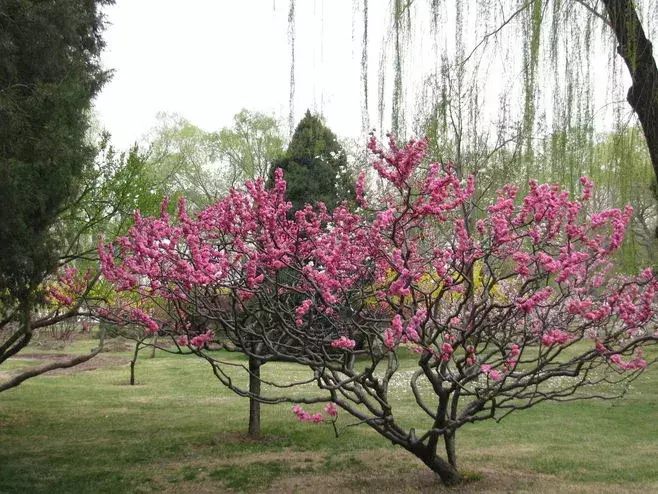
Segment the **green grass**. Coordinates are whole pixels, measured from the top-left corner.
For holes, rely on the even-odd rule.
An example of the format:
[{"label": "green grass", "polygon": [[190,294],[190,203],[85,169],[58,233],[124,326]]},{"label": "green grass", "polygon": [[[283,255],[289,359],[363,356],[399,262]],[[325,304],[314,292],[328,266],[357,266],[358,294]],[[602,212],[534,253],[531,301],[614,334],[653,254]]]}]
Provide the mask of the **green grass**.
[{"label": "green grass", "polygon": [[[27,492],[176,492],[218,491],[304,490],[315,482],[334,482],[338,491],[371,489],[382,483],[390,487],[401,481],[409,491],[440,487],[422,464],[366,427],[349,428],[336,440],[330,426],[297,423],[288,405],[263,406],[263,441],[251,441],[240,435],[247,427],[247,401],[230,394],[213,376],[208,364],[196,358],[160,354],[150,360],[146,351],[137,364],[137,386],[128,386],[128,366],[124,362],[92,371],[36,378],[0,395],[0,493]],[[513,415],[498,424],[491,421],[465,427],[459,431],[457,452],[461,465],[470,480],[467,491],[505,490],[614,492],[658,489],[658,469],[654,468],[658,450],[658,369],[649,369],[633,386],[624,400],[541,405]],[[395,408],[410,424],[421,416],[407,393],[396,398]],[[265,372],[302,376],[306,372],[290,363],[267,364]],[[2,373],[35,362],[17,359],[0,368]],[[78,342],[63,352],[87,351],[91,342]],[[313,412],[322,409],[319,405],[307,407]],[[113,354],[127,360],[129,353]]]}]

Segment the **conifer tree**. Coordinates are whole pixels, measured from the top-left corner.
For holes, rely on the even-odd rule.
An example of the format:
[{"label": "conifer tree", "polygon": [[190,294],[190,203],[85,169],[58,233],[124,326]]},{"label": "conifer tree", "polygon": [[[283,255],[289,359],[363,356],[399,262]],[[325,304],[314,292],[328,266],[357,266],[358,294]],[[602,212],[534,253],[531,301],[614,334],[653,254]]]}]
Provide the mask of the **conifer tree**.
[{"label": "conifer tree", "polygon": [[274,171],[278,168],[282,169],[288,185],[287,198],[293,205],[292,211],[302,209],[306,203],[313,204],[321,200],[330,210],[343,200],[350,200],[353,196],[353,181],[347,169],[347,156],[336,136],[325,124],[319,115],[313,115],[307,110],[305,116],[298,124],[286,152],[282,158],[274,162],[269,175],[269,185],[274,183]]}]

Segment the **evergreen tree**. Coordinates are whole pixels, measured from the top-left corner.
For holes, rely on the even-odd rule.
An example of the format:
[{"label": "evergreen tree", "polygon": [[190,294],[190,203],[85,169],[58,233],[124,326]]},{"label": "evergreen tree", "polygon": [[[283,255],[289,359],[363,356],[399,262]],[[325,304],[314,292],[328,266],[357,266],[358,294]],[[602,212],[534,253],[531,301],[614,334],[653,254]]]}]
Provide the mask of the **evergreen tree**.
[{"label": "evergreen tree", "polygon": [[19,303],[28,312],[35,301],[32,296],[42,279],[55,265],[57,247],[52,240],[52,228],[68,198],[74,195],[78,176],[94,158],[94,148],[84,140],[88,129],[90,102],[108,78],[108,72],[102,68],[99,57],[104,45],[101,35],[104,27],[100,6],[111,4],[114,0],[69,0],[60,2],[31,0],[3,0],[0,6],[0,177],[0,297],[0,309]]},{"label": "evergreen tree", "polygon": [[324,202],[329,209],[334,208],[340,201],[352,199],[354,195],[353,182],[347,168],[347,156],[335,135],[324,123],[320,115],[312,115],[308,109],[305,116],[298,124],[286,152],[282,158],[274,162],[269,174],[269,184],[273,185],[274,171],[278,168],[282,168],[287,185],[287,198],[293,205],[293,211],[302,209],[306,203],[312,204],[319,201]]}]

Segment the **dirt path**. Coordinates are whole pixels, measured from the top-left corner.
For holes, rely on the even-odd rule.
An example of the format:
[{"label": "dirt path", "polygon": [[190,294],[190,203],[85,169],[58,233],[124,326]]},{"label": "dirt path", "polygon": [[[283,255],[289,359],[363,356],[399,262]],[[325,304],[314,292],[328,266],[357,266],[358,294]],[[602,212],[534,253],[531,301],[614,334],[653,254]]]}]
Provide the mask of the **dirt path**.
[{"label": "dirt path", "polygon": [[[81,372],[92,371],[101,368],[121,365],[129,362],[129,358],[115,355],[99,354],[91,359],[76,366],[68,368],[56,369],[44,374],[44,376],[51,377],[70,375]],[[3,372],[0,372],[0,380],[6,379],[28,369],[39,367],[48,363],[57,362],[64,362],[79,356],[74,354],[65,354],[21,353],[14,359],[34,361],[35,365],[31,365],[18,369],[14,369]]]}]

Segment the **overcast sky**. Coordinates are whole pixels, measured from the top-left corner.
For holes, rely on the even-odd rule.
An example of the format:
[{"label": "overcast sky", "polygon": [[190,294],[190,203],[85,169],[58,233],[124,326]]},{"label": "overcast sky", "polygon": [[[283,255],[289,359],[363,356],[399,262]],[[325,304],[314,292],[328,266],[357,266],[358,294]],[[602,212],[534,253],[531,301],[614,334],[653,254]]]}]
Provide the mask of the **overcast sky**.
[{"label": "overcast sky", "polygon": [[[287,29],[288,2],[281,0],[187,0],[117,0],[116,5],[105,9],[109,24],[104,36],[107,46],[103,59],[104,65],[116,72],[96,100],[95,107],[101,125],[111,132],[115,144],[124,149],[144,135],[156,123],[155,115],[161,111],[177,113],[205,130],[215,130],[231,124],[232,116],[243,108],[275,115],[287,131],[290,70],[290,52]],[[322,112],[333,130],[341,136],[358,136],[361,127],[359,69],[359,35],[353,43],[353,4],[351,0],[304,0],[296,3],[296,69],[295,120],[299,120],[307,108]]]},{"label": "overcast sky", "polygon": [[[104,37],[107,44],[102,63],[115,74],[96,100],[95,105],[100,124],[112,134],[115,146],[126,148],[139,139],[155,125],[157,112],[176,113],[209,132],[231,125],[232,117],[243,108],[272,115],[280,120],[284,131],[288,131],[290,76],[290,48],[288,38],[288,0],[117,0],[116,5],[105,8],[108,24]],[[360,71],[362,23],[361,3],[350,0],[296,0],[294,121],[299,121],[307,108],[323,114],[330,128],[341,137],[358,137],[361,132],[361,88]],[[517,41],[509,27],[505,30],[511,38],[503,50],[478,51],[479,80],[483,94],[484,125],[495,125],[502,95],[518,103],[523,87],[523,76],[508,52]],[[429,31],[429,16],[420,14],[414,24],[412,48],[405,52],[405,106],[410,113],[414,110],[414,96],[425,83],[424,76],[435,71],[438,60],[433,51]],[[369,98],[371,125],[376,119],[378,72],[383,40],[391,47],[388,1],[369,2]],[[615,98],[607,87],[611,74],[607,61],[614,46],[601,45],[593,62],[594,97],[597,126],[604,127],[612,115],[608,101],[623,98],[620,93]],[[465,1],[466,21],[464,41],[467,54],[482,38],[482,34],[489,29],[477,16],[472,3]],[[441,24],[440,53],[454,54],[454,13],[443,4],[447,12]],[[550,114],[553,106],[552,89],[543,83],[542,107]],[[384,86],[388,92],[384,99],[390,103],[391,73]],[[626,70],[621,70],[622,88],[628,87]]]}]

